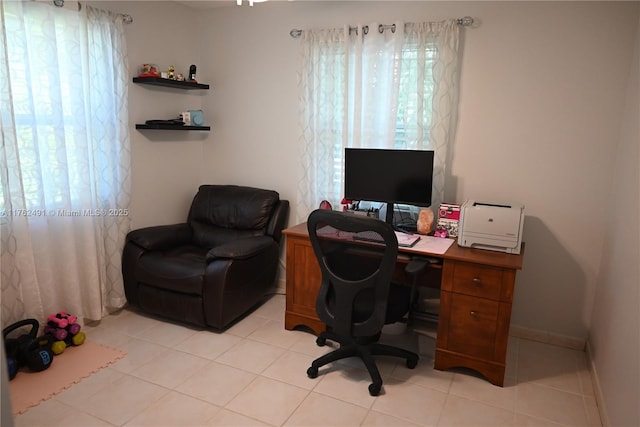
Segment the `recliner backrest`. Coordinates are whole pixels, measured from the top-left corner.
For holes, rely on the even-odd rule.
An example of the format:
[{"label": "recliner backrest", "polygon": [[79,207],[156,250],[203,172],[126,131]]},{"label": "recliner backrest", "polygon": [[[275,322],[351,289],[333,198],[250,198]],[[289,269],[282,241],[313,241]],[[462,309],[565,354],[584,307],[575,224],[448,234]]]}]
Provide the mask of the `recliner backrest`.
[{"label": "recliner backrest", "polygon": [[[371,336],[380,332],[385,323],[389,290],[397,258],[398,247],[397,238],[391,226],[376,219],[328,210],[316,210],[309,215],[307,223],[311,243],[322,274],[322,281],[317,300],[316,309],[318,316],[336,333],[343,336],[362,337]],[[375,243],[353,240],[352,235],[364,232],[373,232],[383,239],[381,243]]]},{"label": "recliner backrest", "polygon": [[193,200],[188,217],[188,221],[193,231],[193,240],[195,244],[205,247],[214,247],[232,240],[252,236],[265,235],[273,212],[279,201],[279,195],[276,191],[233,185],[202,185]]}]

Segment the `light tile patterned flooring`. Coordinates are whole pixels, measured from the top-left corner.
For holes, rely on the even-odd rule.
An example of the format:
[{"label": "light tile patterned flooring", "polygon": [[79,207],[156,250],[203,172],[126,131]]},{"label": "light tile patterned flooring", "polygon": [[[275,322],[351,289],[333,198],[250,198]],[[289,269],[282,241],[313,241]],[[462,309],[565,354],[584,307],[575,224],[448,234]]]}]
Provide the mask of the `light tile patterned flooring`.
[{"label": "light tile patterned flooring", "polygon": [[509,347],[506,384],[504,388],[496,387],[468,372],[441,372],[433,369],[433,341],[423,340],[419,347],[417,338],[409,334],[382,337],[395,342],[402,341],[422,353],[418,368],[409,371],[401,360],[382,358],[378,363],[384,380],[383,393],[375,398],[368,394],[369,377],[360,361],[351,358],[321,370],[317,379],[307,379],[306,370],[314,358],[331,349],[317,346],[313,334],[283,329],[285,297],[278,294],[224,333],[195,329],[157,319],[126,309],[102,320],[98,326],[84,328],[89,339],[127,351],[127,356],[16,418],[16,426],[362,426],[601,426],[585,353],[511,337]]}]

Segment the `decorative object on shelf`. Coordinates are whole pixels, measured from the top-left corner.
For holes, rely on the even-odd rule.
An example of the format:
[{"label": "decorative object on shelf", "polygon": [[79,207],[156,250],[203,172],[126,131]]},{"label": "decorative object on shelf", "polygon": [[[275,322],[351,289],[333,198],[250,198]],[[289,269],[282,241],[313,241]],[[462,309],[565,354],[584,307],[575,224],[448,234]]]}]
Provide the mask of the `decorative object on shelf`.
[{"label": "decorative object on shelf", "polygon": [[196,66],[197,65],[193,64],[191,66],[190,64],[189,72],[188,81],[193,82],[197,82],[196,77]]},{"label": "decorative object on shelf", "polygon": [[424,235],[429,234],[432,230],[433,225],[434,221],[434,212],[430,209],[424,208],[420,209],[418,218],[417,223],[417,232]]},{"label": "decorative object on shelf", "polygon": [[155,64],[143,64],[140,66],[139,73],[139,77],[157,77],[160,75],[158,71],[158,66]]},{"label": "decorative object on shelf", "polygon": [[171,64],[168,68],[167,73],[167,78],[171,80],[175,80],[175,67],[172,65]]},{"label": "decorative object on shelf", "polygon": [[182,73],[178,73],[176,76],[176,80],[179,81],[185,81],[184,75]]},{"label": "decorative object on shelf", "polygon": [[204,122],[203,111],[201,110],[189,110],[190,120],[191,125],[200,126],[202,126]]}]

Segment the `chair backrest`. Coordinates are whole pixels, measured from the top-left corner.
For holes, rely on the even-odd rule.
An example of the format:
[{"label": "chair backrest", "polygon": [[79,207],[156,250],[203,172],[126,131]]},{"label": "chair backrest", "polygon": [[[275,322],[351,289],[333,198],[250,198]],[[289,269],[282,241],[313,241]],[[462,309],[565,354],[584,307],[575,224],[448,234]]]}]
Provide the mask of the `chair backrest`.
[{"label": "chair backrest", "polygon": [[[212,247],[240,238],[263,235],[280,231],[272,223],[272,217],[276,211],[280,211],[281,205],[279,195],[276,191],[233,185],[202,185],[193,200],[187,220],[193,230],[193,242],[201,246]],[[278,240],[279,236],[271,236]]]},{"label": "chair backrest", "polygon": [[[307,225],[312,246],[322,273],[322,281],[316,304],[318,317],[336,333],[343,336],[360,337],[372,336],[380,332],[385,323],[389,288],[397,258],[398,248],[397,238],[391,226],[377,219],[346,213],[327,210],[317,210],[312,212],[308,218]],[[356,234],[360,237],[373,233],[380,238],[380,242],[372,242],[353,239]]]}]

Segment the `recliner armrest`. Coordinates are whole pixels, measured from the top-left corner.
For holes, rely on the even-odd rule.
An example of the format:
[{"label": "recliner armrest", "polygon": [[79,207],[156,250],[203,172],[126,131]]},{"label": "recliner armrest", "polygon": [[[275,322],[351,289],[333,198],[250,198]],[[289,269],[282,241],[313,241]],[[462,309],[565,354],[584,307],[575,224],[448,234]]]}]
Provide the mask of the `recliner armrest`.
[{"label": "recliner armrest", "polygon": [[266,234],[272,236],[276,242],[280,243],[282,235],[282,231],[285,227],[285,224],[287,220],[289,211],[289,201],[280,199],[275,207],[268,225],[267,224]]},{"label": "recliner armrest", "polygon": [[128,233],[126,240],[135,244],[146,250],[160,250],[179,245],[186,244],[191,242],[192,232],[190,226],[186,223],[179,223],[181,224],[165,225],[148,227],[135,230]]},{"label": "recliner armrest", "polygon": [[207,261],[211,261],[218,258],[237,259],[246,259],[256,255],[272,246],[276,243],[273,238],[266,236],[257,236],[255,237],[245,238],[232,241],[213,248],[207,253],[206,258]]}]

